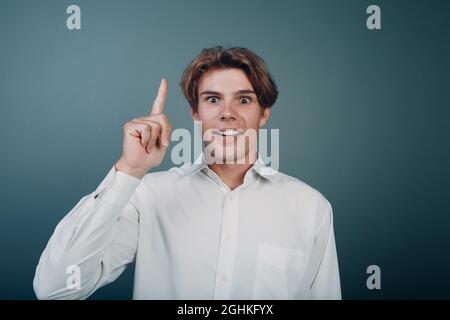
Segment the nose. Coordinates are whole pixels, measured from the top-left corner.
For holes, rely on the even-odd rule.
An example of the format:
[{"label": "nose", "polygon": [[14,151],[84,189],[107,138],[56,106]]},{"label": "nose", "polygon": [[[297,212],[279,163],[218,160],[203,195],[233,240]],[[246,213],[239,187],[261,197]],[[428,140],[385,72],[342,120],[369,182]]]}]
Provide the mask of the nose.
[{"label": "nose", "polygon": [[236,119],[236,115],[231,105],[231,103],[226,103],[221,112],[220,120],[223,121],[235,121]]},{"label": "nose", "polygon": [[232,121],[236,120],[236,117],[232,114],[228,112],[223,112],[220,118],[221,121]]}]

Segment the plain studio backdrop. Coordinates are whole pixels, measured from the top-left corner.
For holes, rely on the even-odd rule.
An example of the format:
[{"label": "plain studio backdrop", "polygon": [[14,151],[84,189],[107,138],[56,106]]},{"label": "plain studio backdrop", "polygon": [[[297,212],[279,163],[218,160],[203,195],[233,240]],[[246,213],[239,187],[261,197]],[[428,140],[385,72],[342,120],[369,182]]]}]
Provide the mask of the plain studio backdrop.
[{"label": "plain studio backdrop", "polygon": [[[216,45],[248,47],[264,58],[279,86],[279,99],[273,108],[268,128],[280,128],[280,170],[302,180],[321,191],[333,205],[335,230],[344,299],[450,298],[450,254],[446,247],[450,241],[450,151],[449,112],[450,89],[450,3],[446,1],[260,1],[240,0],[218,1],[44,1],[2,0],[0,4],[0,215],[0,299],[34,299],[32,280],[39,257],[56,225],[84,195],[92,192],[120,155],[122,142],[122,124],[148,112],[161,77],[169,80],[169,94],[165,110],[174,128],[193,129],[188,107],[178,85],[184,66],[204,48]],[[94,294],[92,298],[132,298],[133,270],[132,264],[117,281]],[[75,3],[81,8],[81,30],[68,30],[66,8]],[[373,3],[381,8],[381,30],[368,30],[366,8]],[[378,265],[381,270],[381,290],[369,290],[366,285],[369,265]],[[172,166],[168,155],[158,170],[166,170]]]}]

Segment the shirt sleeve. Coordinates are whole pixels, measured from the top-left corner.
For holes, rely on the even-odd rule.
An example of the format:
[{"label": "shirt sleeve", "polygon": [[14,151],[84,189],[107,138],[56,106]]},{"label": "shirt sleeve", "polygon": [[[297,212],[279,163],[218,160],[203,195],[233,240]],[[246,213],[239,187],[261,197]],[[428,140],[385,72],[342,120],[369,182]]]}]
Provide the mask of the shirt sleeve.
[{"label": "shirt sleeve", "polygon": [[[317,204],[317,226],[313,252],[311,254],[306,273],[307,275],[305,285],[307,287],[297,291],[296,298],[301,299],[326,300],[342,300],[341,291],[339,269],[333,224],[333,211],[330,204],[327,200],[323,199]],[[305,296],[305,292],[309,293]]]},{"label": "shirt sleeve", "polygon": [[40,258],[33,282],[34,290],[38,299],[86,299],[97,289],[115,280],[134,259],[137,247],[139,213],[132,199],[133,194],[141,180],[119,171],[113,166],[109,172],[94,192],[83,197],[76,205],[57,225]]}]

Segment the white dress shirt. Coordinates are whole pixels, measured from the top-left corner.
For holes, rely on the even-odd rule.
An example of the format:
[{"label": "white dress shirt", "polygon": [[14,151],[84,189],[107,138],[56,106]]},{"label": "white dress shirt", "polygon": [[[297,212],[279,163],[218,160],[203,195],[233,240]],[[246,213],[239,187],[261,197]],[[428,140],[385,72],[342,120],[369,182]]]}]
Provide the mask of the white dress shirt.
[{"label": "white dress shirt", "polygon": [[[193,164],[188,164],[162,172],[147,173],[141,180],[112,168],[94,192],[83,197],[57,226],[39,261],[33,284],[38,299],[85,299],[99,288],[115,280],[131,262],[135,261],[134,299],[341,299],[340,279],[333,227],[332,207],[323,195],[303,182],[267,167],[259,158],[245,176],[244,183],[232,191],[205,163],[202,156]],[[80,283],[78,287],[68,286],[68,278],[73,275],[71,265],[79,268]]]}]

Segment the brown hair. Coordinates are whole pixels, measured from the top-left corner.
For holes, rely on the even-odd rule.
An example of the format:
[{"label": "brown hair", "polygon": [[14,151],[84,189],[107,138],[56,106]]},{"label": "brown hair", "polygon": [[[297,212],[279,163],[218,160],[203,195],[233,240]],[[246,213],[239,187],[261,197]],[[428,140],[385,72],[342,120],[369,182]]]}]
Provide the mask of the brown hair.
[{"label": "brown hair", "polygon": [[198,86],[199,80],[204,73],[212,69],[238,68],[243,70],[246,74],[254,89],[259,103],[262,108],[270,108],[276,101],[278,94],[276,83],[271,76],[267,66],[262,58],[248,49],[241,47],[236,47],[224,48],[220,45],[215,47],[202,49],[201,53],[187,66],[183,73],[180,84],[183,93],[192,108],[196,111],[198,104]]}]

